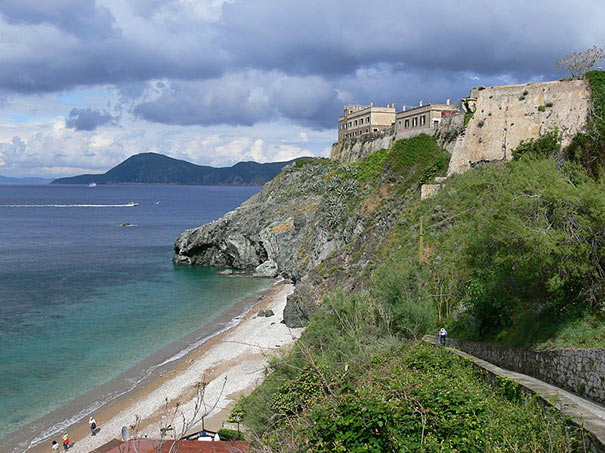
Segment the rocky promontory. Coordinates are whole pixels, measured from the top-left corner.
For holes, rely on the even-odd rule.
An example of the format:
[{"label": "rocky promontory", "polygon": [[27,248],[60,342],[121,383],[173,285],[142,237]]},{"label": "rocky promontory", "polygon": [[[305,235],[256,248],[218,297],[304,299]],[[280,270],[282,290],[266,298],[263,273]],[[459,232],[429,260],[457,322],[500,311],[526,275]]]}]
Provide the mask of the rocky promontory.
[{"label": "rocky promontory", "polygon": [[[333,290],[336,283],[346,290],[354,290],[370,258],[375,253],[407,202],[416,197],[419,186],[409,182],[418,178],[445,151],[438,149],[433,138],[421,136],[375,154],[383,160],[378,166],[372,159],[353,164],[344,163],[326,159],[304,159],[289,165],[275,178],[239,207],[213,222],[184,232],[175,243],[174,262],[181,264],[224,267],[245,270],[258,277],[275,277],[279,275],[291,278],[296,282],[296,290],[289,298],[284,314],[285,323],[292,328],[306,324],[309,315],[317,308],[321,296]],[[447,163],[445,159],[442,166],[443,172]]]},{"label": "rocky promontory", "polygon": [[293,164],[286,168],[283,173],[265,185],[260,192],[218,220],[197,228],[185,231],[176,242],[174,259],[176,263],[211,266],[221,266],[247,270],[257,277],[274,277],[281,274],[299,281],[313,267],[346,241],[346,235],[341,231],[331,231],[329,218],[333,213],[326,202],[324,176],[334,166],[310,162],[297,165]]}]

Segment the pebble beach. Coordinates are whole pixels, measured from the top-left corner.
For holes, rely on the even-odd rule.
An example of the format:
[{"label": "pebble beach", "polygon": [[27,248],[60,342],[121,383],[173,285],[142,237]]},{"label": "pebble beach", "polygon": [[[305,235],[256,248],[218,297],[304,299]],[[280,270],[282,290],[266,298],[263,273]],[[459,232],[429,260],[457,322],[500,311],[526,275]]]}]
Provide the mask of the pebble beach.
[{"label": "pebble beach", "polygon": [[[303,329],[290,329],[280,322],[287,297],[293,290],[293,285],[287,281],[280,281],[264,292],[261,300],[245,314],[237,325],[213,337],[178,361],[173,368],[93,414],[101,431],[91,437],[87,417],[67,429],[74,447],[69,450],[74,453],[91,452],[115,438],[121,438],[122,427],[128,427],[131,436],[154,438],[159,438],[161,429],[170,424],[174,430],[168,432],[167,437],[176,437],[184,432],[189,433],[198,431],[202,428],[201,413],[207,413],[203,420],[204,428],[215,431],[220,429],[239,396],[249,393],[264,379],[268,362],[271,357],[289,348],[302,333]],[[52,439],[59,440],[60,435],[56,435],[26,451],[34,453],[50,451]],[[202,409],[197,412],[195,423],[190,423],[196,411],[195,407],[200,385],[204,388]],[[257,316],[260,310],[272,310],[275,314],[269,317]],[[182,427],[183,416],[190,426]]]}]

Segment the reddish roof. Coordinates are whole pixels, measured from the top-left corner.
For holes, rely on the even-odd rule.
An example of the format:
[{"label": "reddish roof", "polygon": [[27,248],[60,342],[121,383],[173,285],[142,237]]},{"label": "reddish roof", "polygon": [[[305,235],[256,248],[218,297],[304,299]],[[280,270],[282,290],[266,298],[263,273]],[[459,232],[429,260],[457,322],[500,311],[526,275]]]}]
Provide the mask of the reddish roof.
[{"label": "reddish roof", "polygon": [[[233,442],[229,441],[192,441],[183,440],[176,441],[177,445],[172,452],[185,453],[239,453],[248,451],[249,443],[238,441]],[[170,448],[175,441],[165,441],[162,445],[159,451],[158,449],[160,445],[159,440],[143,439],[131,440],[124,442],[108,451],[107,453],[158,453],[158,451],[162,453],[170,453]]]}]

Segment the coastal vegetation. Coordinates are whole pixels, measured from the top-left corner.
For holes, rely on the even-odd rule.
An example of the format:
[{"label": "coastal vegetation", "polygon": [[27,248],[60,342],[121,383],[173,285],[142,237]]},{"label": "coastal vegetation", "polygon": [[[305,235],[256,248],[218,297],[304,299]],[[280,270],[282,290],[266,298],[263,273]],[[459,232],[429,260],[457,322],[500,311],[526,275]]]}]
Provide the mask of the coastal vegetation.
[{"label": "coastal vegetation", "polygon": [[[418,187],[447,169],[447,153],[439,150],[433,138],[424,135],[396,143],[391,149],[379,151],[352,165],[333,164],[324,177],[355,181],[355,193],[343,199],[343,217],[355,215],[374,201],[374,212],[386,213],[398,206],[397,218],[386,236],[369,255],[365,246],[354,242],[332,256],[310,273],[311,279],[321,277],[325,291],[321,308],[311,317],[310,324],[292,352],[272,362],[269,378],[248,397],[241,400],[237,407],[254,440],[277,451],[573,451],[582,447],[582,434],[567,425],[565,419],[519,392],[510,381],[501,381],[495,389],[487,385],[481,372],[464,360],[417,342],[420,337],[444,324],[455,336],[518,346],[605,346],[605,287],[605,184],[591,169],[569,158],[561,151],[558,131],[552,131],[539,139],[521,144],[514,152],[514,160],[477,168],[447,181],[441,191],[429,200],[419,201]],[[349,278],[361,279],[355,291],[344,291],[338,286]],[[350,276],[355,261],[369,258],[361,273]],[[404,199],[403,208],[395,199]]]},{"label": "coastal vegetation", "polygon": [[[572,451],[584,449],[583,433],[558,414],[520,391],[510,380],[497,380],[488,385],[485,374],[468,361],[421,342],[422,336],[444,326],[455,337],[518,347],[605,347],[605,135],[605,79],[600,71],[587,73],[593,99],[593,113],[587,127],[564,148],[560,144],[565,125],[518,145],[510,160],[484,161],[464,173],[440,181],[440,191],[426,200],[420,200],[421,186],[446,175],[450,157],[434,138],[424,134],[394,143],[392,147],[373,152],[359,162],[345,163],[324,159],[302,159],[285,167],[281,174],[225,223],[211,226],[177,245],[177,256],[187,258],[190,250],[215,248],[205,237],[247,237],[252,246],[241,250],[263,250],[266,242],[277,244],[280,271],[296,279],[296,290],[288,299],[283,319],[289,327],[309,326],[290,352],[273,360],[265,383],[237,403],[234,414],[245,425],[248,438],[269,451]],[[267,259],[262,253],[244,261],[240,252],[226,256],[219,251],[215,256],[254,268]]]}]

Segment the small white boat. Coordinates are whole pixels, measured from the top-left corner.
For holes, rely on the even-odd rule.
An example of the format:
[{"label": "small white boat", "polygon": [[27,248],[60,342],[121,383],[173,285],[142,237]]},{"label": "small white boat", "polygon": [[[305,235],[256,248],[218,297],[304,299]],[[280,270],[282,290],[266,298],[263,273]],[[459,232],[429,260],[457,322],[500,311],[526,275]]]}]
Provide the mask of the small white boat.
[{"label": "small white boat", "polygon": [[134,207],[138,206],[138,203],[136,202],[132,202],[132,201],[126,204],[127,207]]},{"label": "small white boat", "polygon": [[94,182],[92,182],[88,184],[88,187],[96,187],[96,183]]}]

